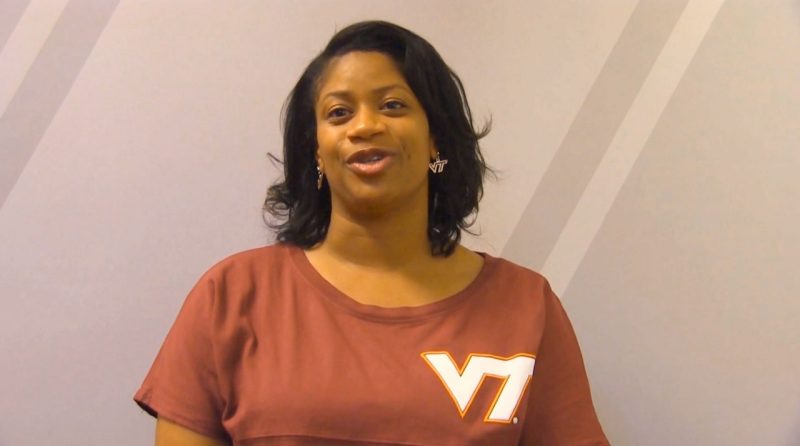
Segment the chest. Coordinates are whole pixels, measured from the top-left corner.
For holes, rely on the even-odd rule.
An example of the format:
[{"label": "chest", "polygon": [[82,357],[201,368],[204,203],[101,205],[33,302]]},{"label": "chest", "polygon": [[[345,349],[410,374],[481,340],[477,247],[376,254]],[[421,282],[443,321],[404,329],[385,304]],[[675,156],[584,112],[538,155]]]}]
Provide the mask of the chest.
[{"label": "chest", "polygon": [[226,349],[237,354],[225,361],[230,369],[223,375],[232,377],[223,385],[228,401],[224,422],[234,439],[261,439],[266,445],[270,439],[290,437],[316,438],[319,445],[329,441],[368,440],[378,444],[436,444],[513,445],[519,442],[534,366],[538,340],[534,332],[524,333],[508,320],[485,319],[479,314],[459,318],[431,319],[400,323],[388,323],[361,319],[321,306],[313,310],[282,309],[262,319],[261,323],[243,327],[238,342],[246,347]]}]

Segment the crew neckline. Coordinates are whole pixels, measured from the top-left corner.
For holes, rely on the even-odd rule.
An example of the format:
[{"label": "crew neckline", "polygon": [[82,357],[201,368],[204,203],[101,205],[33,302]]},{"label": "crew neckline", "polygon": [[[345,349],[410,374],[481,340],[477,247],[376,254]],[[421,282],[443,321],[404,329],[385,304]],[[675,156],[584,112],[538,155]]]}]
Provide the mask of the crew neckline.
[{"label": "crew neckline", "polygon": [[323,298],[357,317],[382,322],[409,322],[434,316],[455,308],[479,293],[484,284],[489,278],[497,263],[497,258],[483,252],[475,252],[483,257],[484,261],[480,271],[474,279],[461,290],[449,296],[434,302],[417,306],[385,307],[362,303],[354,299],[342,292],[321,275],[311,264],[302,248],[290,245],[285,245],[288,250],[290,258],[293,264],[300,273],[312,286],[318,290]]}]

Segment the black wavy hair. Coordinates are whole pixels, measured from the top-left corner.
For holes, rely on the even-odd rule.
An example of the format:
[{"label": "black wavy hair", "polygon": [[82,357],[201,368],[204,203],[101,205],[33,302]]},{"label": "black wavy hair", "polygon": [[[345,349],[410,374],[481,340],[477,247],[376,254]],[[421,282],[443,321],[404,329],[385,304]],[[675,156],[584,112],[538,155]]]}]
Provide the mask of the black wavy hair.
[{"label": "black wavy hair", "polygon": [[492,170],[487,167],[478,142],[490,131],[490,120],[479,132],[474,128],[471,113],[462,83],[457,75],[447,65],[432,45],[416,34],[400,26],[383,21],[366,21],[353,24],[335,33],[323,51],[310,62],[286,100],[282,110],[283,132],[283,162],[270,153],[271,159],[283,164],[284,179],[269,187],[263,209],[266,224],[276,232],[278,241],[310,249],[325,239],[331,215],[331,199],[327,181],[318,191],[315,153],[317,149],[315,107],[320,79],[325,69],[333,59],[353,51],[379,52],[391,57],[425,110],[432,138],[443,159],[449,160],[442,174],[429,174],[429,205],[427,233],[433,256],[450,256],[461,239],[461,230],[467,230],[475,221],[470,216],[477,212],[483,192],[483,177]]}]

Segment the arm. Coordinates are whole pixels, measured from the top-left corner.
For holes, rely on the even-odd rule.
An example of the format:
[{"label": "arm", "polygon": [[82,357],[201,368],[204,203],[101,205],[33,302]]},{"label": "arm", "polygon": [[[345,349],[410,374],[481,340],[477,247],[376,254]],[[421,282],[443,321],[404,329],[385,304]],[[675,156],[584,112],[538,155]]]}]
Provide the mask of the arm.
[{"label": "arm", "polygon": [[156,426],[156,433],[155,446],[228,446],[228,443],[209,437],[202,435],[181,426],[159,416]]},{"label": "arm", "polygon": [[214,354],[212,316],[217,292],[214,280],[204,275],[188,295],[159,352],[147,376],[134,398],[137,404],[150,415],[158,418],[156,425],[156,446],[219,446],[229,439],[223,424],[221,412],[224,408],[224,400],[219,390],[217,369]]},{"label": "arm", "polygon": [[593,404],[584,364],[576,336],[567,315],[558,299],[547,284],[545,294],[545,329],[536,359],[525,431],[521,444],[528,446],[582,445],[589,446],[608,446],[608,442],[599,423]]}]

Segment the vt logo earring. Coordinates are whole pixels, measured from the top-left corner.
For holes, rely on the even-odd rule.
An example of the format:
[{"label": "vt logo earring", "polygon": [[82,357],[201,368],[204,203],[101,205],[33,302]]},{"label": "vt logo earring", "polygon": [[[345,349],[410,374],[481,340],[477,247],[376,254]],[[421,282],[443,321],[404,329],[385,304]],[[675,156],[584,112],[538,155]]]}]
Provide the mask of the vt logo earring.
[{"label": "vt logo earring", "polygon": [[429,164],[429,168],[434,174],[438,174],[443,172],[444,168],[448,161],[447,159],[442,160],[439,153],[437,152],[435,161]]}]

